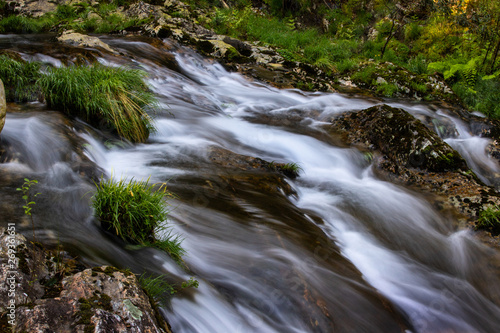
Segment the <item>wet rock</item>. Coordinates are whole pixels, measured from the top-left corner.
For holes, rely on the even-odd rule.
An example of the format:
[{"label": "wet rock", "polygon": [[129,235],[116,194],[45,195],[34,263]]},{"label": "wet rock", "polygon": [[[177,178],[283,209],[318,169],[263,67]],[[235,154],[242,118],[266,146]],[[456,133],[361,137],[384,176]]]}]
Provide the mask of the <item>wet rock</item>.
[{"label": "wet rock", "polygon": [[[467,166],[459,154],[441,140],[438,136],[419,121],[403,110],[392,108],[386,105],[380,105],[362,111],[342,115],[332,120],[332,125],[330,129],[333,135],[340,135],[344,142],[356,146],[361,150],[370,151],[369,155],[373,157],[375,173],[380,177],[416,190],[426,195],[427,199],[437,208],[453,215],[455,220],[463,227],[475,228],[479,214],[486,206],[500,205],[500,195],[491,187],[484,185]],[[499,244],[490,236],[482,237],[484,242]]]},{"label": "wet rock", "polygon": [[114,50],[107,44],[103,42],[97,37],[90,36],[78,33],[71,31],[65,31],[62,35],[57,38],[58,41],[64,43],[74,46],[83,47],[98,48],[114,54],[118,54],[118,52]]},{"label": "wet rock", "polygon": [[383,104],[359,112],[345,114],[331,121],[334,129],[343,133],[349,142],[367,144],[370,149],[380,151],[388,162],[393,163],[395,168],[402,167],[416,168],[432,172],[468,170],[467,165],[460,155],[417,119],[402,109],[396,109]]},{"label": "wet rock", "polygon": [[5,123],[6,113],[6,98],[4,86],[2,81],[0,79],[0,132],[1,132]]},{"label": "wet rock", "polygon": [[[121,271],[113,267],[105,266],[79,271],[75,265],[70,265],[66,259],[61,259],[61,253],[56,256],[39,245],[28,243],[25,237],[10,229],[0,228],[0,258],[4,264],[0,269],[0,280],[9,282],[0,285],[0,312],[3,317],[10,318],[8,314],[12,315],[16,324],[14,332],[116,332],[170,332],[168,325],[156,312],[141,287],[135,275],[127,271]],[[9,249],[14,249],[11,255],[15,260],[9,261]],[[15,310],[8,309],[11,302],[15,305]],[[8,293],[15,289],[12,297]]]}]

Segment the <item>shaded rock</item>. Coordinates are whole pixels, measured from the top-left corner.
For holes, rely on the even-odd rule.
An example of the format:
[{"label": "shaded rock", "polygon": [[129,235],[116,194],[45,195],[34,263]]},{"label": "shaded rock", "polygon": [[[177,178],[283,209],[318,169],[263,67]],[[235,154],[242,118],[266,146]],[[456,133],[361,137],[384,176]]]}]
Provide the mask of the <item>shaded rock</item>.
[{"label": "shaded rock", "polygon": [[0,79],[0,132],[1,132],[5,123],[6,113],[6,98],[4,86],[2,81]]},{"label": "shaded rock", "polygon": [[78,33],[71,31],[67,31],[57,38],[58,41],[64,43],[74,46],[83,47],[98,48],[114,54],[118,54],[118,52],[114,50],[107,44],[103,42],[97,37],[90,36]]},{"label": "shaded rock", "polygon": [[467,165],[460,155],[434,133],[418,120],[402,109],[396,109],[383,104],[359,112],[344,114],[332,121],[333,128],[343,133],[349,142],[367,144],[370,149],[379,151],[383,154],[385,159],[393,163],[395,168],[404,167],[417,168],[432,172],[468,170]]}]

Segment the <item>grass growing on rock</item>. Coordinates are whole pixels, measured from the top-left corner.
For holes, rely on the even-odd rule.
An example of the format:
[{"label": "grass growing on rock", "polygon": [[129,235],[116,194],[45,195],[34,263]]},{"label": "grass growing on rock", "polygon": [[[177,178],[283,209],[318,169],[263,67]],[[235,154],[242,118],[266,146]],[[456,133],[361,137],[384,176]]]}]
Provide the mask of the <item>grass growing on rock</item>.
[{"label": "grass growing on rock", "polygon": [[155,99],[145,83],[145,73],[138,70],[122,68],[113,68],[97,64],[90,67],[80,67],[52,68],[41,78],[39,83],[48,105],[53,108],[64,112],[69,115],[76,116],[96,126],[107,126],[114,130],[122,137],[134,142],[144,142],[154,128],[152,124],[152,120],[145,110],[155,104]]},{"label": "grass growing on rock", "polygon": [[40,64],[36,62],[24,62],[15,60],[6,55],[0,55],[0,77],[5,85],[6,98],[8,101],[23,102],[36,100],[39,93],[37,82],[40,76]]},{"label": "grass growing on rock", "polygon": [[493,207],[489,207],[484,210],[480,212],[479,218],[476,225],[476,230],[480,229],[490,231],[492,235],[496,235],[500,234],[500,207],[495,206]]},{"label": "grass growing on rock", "polygon": [[[182,239],[168,231],[165,223],[168,213],[166,206],[165,197],[173,197],[166,189],[166,185],[162,184],[159,188],[153,184],[149,184],[149,180],[144,182],[132,180],[128,181],[122,179],[116,182],[112,179],[106,180],[102,179],[97,186],[97,191],[93,198],[93,205],[96,216],[100,221],[103,228],[113,233],[129,243],[158,248],[167,252],[176,262],[181,262],[181,256],[186,252],[181,246]],[[158,234],[166,231],[166,236],[158,238]]]}]

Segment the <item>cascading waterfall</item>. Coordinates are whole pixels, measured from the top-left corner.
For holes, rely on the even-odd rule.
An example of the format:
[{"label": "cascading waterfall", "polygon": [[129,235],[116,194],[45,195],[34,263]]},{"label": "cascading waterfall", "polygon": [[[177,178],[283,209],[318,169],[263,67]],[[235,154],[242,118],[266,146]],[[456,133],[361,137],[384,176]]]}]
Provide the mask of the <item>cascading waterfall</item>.
[{"label": "cascading waterfall", "polygon": [[[38,232],[45,241],[57,239],[90,263],[109,264],[167,274],[173,279],[186,279],[193,274],[201,284],[197,290],[186,290],[170,299],[169,306],[162,309],[174,332],[411,332],[500,332],[500,282],[489,262],[498,256],[474,239],[466,230],[458,230],[453,222],[441,217],[421,196],[376,178],[363,154],[352,148],[338,146],[324,135],[323,126],[332,115],[364,109],[381,101],[349,97],[338,94],[307,93],[296,90],[279,90],[247,79],[203,58],[186,49],[162,50],[140,41],[107,37],[106,42],[126,56],[108,56],[99,60],[108,65],[128,65],[142,68],[150,74],[150,85],[159,98],[160,107],[156,115],[157,132],[144,144],[131,145],[114,140],[78,121],[70,122],[54,111],[39,111],[40,105],[23,106],[38,112],[10,113],[1,136],[18,158],[0,165],[1,173],[20,179],[26,176],[40,180],[40,201],[34,211]],[[100,171],[115,178],[151,179],[154,183],[168,181],[169,189],[179,197],[170,201],[172,230],[182,235],[187,253],[185,260],[191,272],[182,271],[167,255],[152,249],[133,250],[116,243],[99,230],[89,205],[94,181],[100,177]],[[391,103],[415,115],[434,118],[437,126],[445,121],[454,123],[455,133],[442,134],[448,143],[460,151],[471,167],[487,182],[498,170],[498,165],[489,159],[483,149],[486,141],[469,134],[466,126],[441,110],[434,110],[428,106]],[[222,151],[224,160],[238,159],[242,155],[256,157],[269,161],[297,163],[302,169],[297,179],[282,181],[274,174],[215,163],[211,156],[214,151]],[[175,52],[178,69],[164,67],[159,60],[166,52]],[[6,199],[14,193],[4,188],[0,195],[10,206],[16,203]]]}]

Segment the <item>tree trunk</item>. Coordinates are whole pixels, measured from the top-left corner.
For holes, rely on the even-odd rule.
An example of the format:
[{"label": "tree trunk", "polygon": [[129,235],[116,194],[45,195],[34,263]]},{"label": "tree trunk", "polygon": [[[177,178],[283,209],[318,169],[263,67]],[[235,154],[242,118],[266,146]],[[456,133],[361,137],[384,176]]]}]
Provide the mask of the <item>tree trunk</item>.
[{"label": "tree trunk", "polygon": [[389,42],[392,38],[393,36],[393,32],[395,25],[395,19],[393,19],[391,29],[384,45],[381,51],[381,59],[383,58],[386,48]]}]

